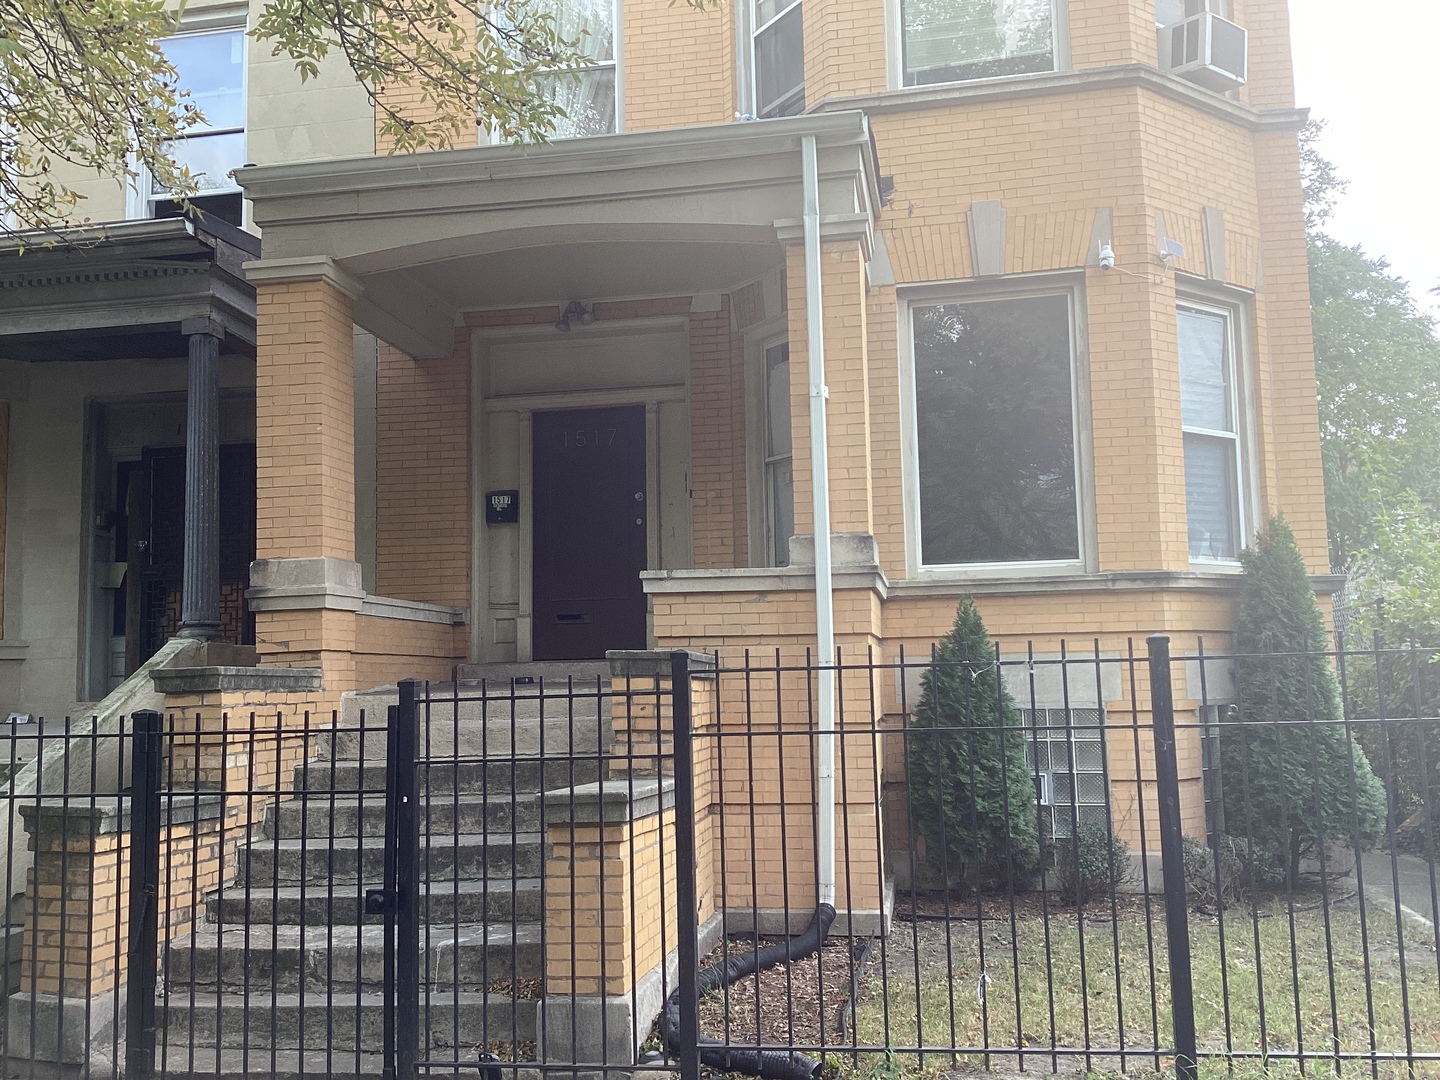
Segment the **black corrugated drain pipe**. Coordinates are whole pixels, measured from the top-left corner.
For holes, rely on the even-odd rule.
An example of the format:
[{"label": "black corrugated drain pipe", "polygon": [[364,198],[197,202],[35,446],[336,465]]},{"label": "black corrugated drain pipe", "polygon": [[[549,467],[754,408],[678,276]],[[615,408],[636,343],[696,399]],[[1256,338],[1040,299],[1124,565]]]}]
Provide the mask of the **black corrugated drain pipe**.
[{"label": "black corrugated drain pipe", "polygon": [[[820,950],[836,918],[836,910],[831,904],[819,904],[809,926],[802,934],[783,943],[758,949],[752,953],[735,955],[700,972],[698,979],[698,993],[700,997],[780,964],[803,960]],[[773,1080],[813,1080],[822,1064],[797,1051],[766,1051],[727,1047],[717,1040],[700,1036],[701,1064],[714,1069]],[[669,1057],[677,1057],[680,1049],[679,1032],[679,990],[670,994],[660,1018],[660,1029]]]}]

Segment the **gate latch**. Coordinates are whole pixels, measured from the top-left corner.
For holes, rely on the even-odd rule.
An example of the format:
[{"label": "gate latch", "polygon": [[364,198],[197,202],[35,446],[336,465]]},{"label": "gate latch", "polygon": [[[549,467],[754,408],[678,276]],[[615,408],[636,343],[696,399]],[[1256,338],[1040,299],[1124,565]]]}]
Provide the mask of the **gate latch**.
[{"label": "gate latch", "polygon": [[371,888],[366,890],[364,898],[364,910],[366,915],[386,915],[395,913],[397,905],[397,894],[395,890],[383,888]]}]

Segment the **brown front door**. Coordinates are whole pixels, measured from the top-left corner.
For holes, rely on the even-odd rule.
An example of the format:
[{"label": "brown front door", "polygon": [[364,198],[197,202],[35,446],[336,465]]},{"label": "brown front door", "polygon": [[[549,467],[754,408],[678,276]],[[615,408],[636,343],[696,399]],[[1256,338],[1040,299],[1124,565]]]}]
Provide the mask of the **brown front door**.
[{"label": "brown front door", "polygon": [[535,660],[602,659],[607,650],[646,648],[646,601],[639,576],[647,563],[645,409],[638,406],[533,413],[533,653]]}]

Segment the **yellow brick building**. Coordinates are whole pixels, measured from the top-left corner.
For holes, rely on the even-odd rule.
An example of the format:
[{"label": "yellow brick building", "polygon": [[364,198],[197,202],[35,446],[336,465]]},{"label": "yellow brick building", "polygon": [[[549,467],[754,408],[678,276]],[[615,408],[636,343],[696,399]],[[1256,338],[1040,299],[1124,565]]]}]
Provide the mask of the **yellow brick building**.
[{"label": "yellow brick building", "polygon": [[[835,640],[843,648],[923,655],[970,592],[1002,648],[1120,655],[1147,633],[1222,638],[1232,622],[1239,551],[1271,512],[1288,516],[1320,588],[1328,567],[1296,132],[1285,0],[739,0],[700,12],[654,0],[554,6],[588,33],[595,66],[554,84],[572,116],[547,146],[476,145],[409,157],[385,156],[372,106],[334,63],[308,85],[245,35],[246,5],[193,2],[173,47],[226,117],[182,148],[217,165],[203,205],[262,239],[242,278],[255,295],[251,333],[220,335],[230,441],[254,446],[255,541],[239,643],[254,645],[260,665],[323,669],[323,701],[403,677],[448,678],[456,665],[597,658],[609,649],[812,650],[817,641],[811,369],[822,337]],[[9,409],[2,705],[48,712],[100,698],[139,663],[115,612],[124,604],[115,468],[150,436],[114,442],[130,401],[175,399],[185,382],[172,360],[131,350],[104,370],[52,363],[0,340],[0,394]],[[84,182],[91,217],[139,222],[171,211],[164,195]],[[1089,706],[1124,713],[1129,687],[1091,689]],[[100,448],[54,457],[46,448],[77,435]],[[1022,705],[1060,709],[1066,688],[1050,686]],[[79,597],[44,592],[43,582],[74,578]],[[894,685],[878,711],[899,711]],[[1198,763],[1181,771],[1198,792]]]}]

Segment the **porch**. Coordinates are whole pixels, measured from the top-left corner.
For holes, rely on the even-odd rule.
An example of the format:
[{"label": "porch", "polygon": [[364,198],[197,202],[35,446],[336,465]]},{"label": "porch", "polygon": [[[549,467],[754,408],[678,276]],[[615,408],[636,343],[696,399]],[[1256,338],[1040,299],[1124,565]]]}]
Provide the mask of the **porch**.
[{"label": "porch", "polygon": [[[875,565],[866,439],[866,285],[889,281],[873,228],[879,205],[877,163],[863,116],[839,115],[598,138],[521,149],[489,147],[395,159],[370,158],[243,170],[240,177],[265,237],[265,258],[245,268],[258,293],[258,556],[250,591],[262,664],[324,667],[330,695],[416,673],[359,640],[367,626],[352,585],[373,527],[375,593],[414,603],[469,609],[468,639],[433,660],[437,676],[451,664],[602,657],[607,650],[670,644],[654,623],[641,580],[666,571],[711,574],[790,561],[790,537],[811,531],[807,370],[787,358],[805,356],[807,273],[802,252],[802,144],[814,140],[823,272],[817,279],[829,352],[829,415],[846,433],[831,440],[833,531],[855,533]],[[354,398],[350,324],[378,337],[372,512],[353,422],[372,406]]]}]

